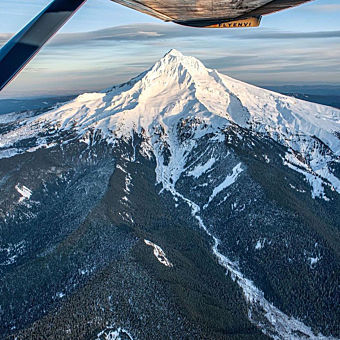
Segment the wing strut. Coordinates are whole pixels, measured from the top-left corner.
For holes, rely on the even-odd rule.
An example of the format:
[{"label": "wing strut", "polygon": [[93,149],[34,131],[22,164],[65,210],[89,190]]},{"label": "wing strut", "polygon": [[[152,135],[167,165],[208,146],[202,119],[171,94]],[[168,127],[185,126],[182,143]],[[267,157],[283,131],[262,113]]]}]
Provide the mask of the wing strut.
[{"label": "wing strut", "polygon": [[87,0],[54,0],[26,26],[3,46],[0,51],[0,91],[12,80],[39,51],[42,47]]}]

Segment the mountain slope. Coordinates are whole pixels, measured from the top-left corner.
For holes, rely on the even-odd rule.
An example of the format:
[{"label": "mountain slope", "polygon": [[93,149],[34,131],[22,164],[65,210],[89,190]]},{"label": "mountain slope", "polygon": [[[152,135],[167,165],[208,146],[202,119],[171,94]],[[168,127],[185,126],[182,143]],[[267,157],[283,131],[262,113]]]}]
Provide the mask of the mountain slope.
[{"label": "mountain slope", "polygon": [[[97,93],[85,94],[46,113],[16,121],[12,115],[2,115],[0,129],[0,223],[3,284],[1,288],[4,334],[10,334],[20,327],[19,338],[50,332],[56,337],[92,338],[111,323],[104,333],[125,332],[129,338],[153,338],[165,333],[176,338],[260,338],[260,331],[274,338],[322,338],[340,335],[337,323],[339,312],[336,306],[339,272],[340,110],[306,102],[254,87],[205,68],[198,60],[172,50],[150,69],[128,83]],[[65,316],[76,307],[79,300],[84,311],[65,327]],[[158,325],[154,327],[149,308],[158,310]],[[10,301],[10,291],[17,292],[14,307]],[[139,317],[151,326],[147,329],[140,324]],[[148,304],[157,286],[152,307]],[[29,280],[24,289],[17,282]],[[109,272],[114,272],[122,280],[115,280]],[[44,286],[44,294],[37,295]]]},{"label": "mountain slope", "polygon": [[[303,101],[254,87],[207,69],[195,58],[185,57],[176,51],[171,51],[148,71],[125,85],[119,86],[102,93],[83,94],[68,104],[25,122],[22,127],[4,135],[1,142],[2,154],[18,152],[10,147],[24,138],[35,138],[51,124],[53,130],[50,134],[75,128],[79,134],[84,135],[89,129],[98,130],[110,140],[130,135],[133,130],[139,132],[143,129],[149,138],[154,125],[162,125],[166,132],[182,120],[194,117],[209,124],[209,128],[201,132],[215,131],[231,123],[269,136],[291,149],[292,154],[286,154],[287,162],[292,166],[300,168],[313,186],[313,195],[324,196],[323,190],[319,176],[340,192],[340,181],[327,166],[334,158],[339,159],[340,153],[340,144],[339,133],[340,127],[339,110],[325,106]],[[302,163],[296,152],[303,158]],[[39,145],[45,145],[42,139]]]}]

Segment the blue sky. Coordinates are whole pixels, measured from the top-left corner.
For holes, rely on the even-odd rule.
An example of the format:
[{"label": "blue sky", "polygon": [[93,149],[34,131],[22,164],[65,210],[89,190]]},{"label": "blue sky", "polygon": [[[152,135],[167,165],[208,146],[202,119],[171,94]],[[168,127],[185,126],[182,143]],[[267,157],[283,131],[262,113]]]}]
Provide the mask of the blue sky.
[{"label": "blue sky", "polygon": [[[240,30],[227,30],[193,29],[165,23],[153,18],[116,4],[108,0],[89,0],[80,10],[48,44],[14,81],[0,94],[0,98],[11,97],[64,94],[101,89],[127,80],[149,67],[171,48],[176,48],[186,54],[198,57],[208,66],[236,78],[259,85],[302,84],[340,84],[340,0],[317,0],[299,7],[264,17],[260,28]],[[1,0],[0,5],[0,45],[4,44],[11,34],[16,32],[44,7],[50,0]]]}]

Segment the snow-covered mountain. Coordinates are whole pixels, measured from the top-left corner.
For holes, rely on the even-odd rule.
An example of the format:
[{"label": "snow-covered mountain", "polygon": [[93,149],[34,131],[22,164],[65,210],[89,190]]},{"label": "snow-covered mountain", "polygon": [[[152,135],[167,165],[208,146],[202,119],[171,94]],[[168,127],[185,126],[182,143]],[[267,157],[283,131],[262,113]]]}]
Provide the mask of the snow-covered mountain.
[{"label": "snow-covered mountain", "polygon": [[[149,70],[125,84],[111,88],[99,93],[87,93],[64,105],[46,113],[21,122],[19,127],[2,136],[0,145],[2,158],[23,151],[12,146],[20,140],[35,137],[49,125],[54,129],[55,134],[67,130],[74,129],[86,139],[90,130],[97,132],[112,142],[118,138],[129,138],[134,132],[139,133],[143,132],[147,138],[152,139],[155,129],[162,128],[167,136],[171,140],[178,124],[186,120],[195,120],[199,130],[194,137],[199,138],[204,134],[217,132],[229,125],[233,124],[270,137],[288,148],[286,156],[286,164],[299,171],[303,172],[313,187],[313,196],[324,196],[323,185],[330,185],[340,193],[340,181],[333,173],[328,163],[339,161],[340,151],[340,111],[334,108],[303,101],[266,90],[238,81],[207,68],[196,58],[184,56],[176,50],[171,50]],[[44,139],[38,140],[34,148],[50,146]]]},{"label": "snow-covered mountain", "polygon": [[[171,338],[225,338],[226,334],[235,334],[236,338],[249,336],[258,339],[264,334],[277,339],[340,337],[337,327],[338,312],[336,306],[339,266],[340,136],[340,110],[300,100],[249,85],[206,68],[200,61],[172,50],[147,71],[127,83],[96,93],[86,93],[47,112],[20,116],[13,114],[0,116],[0,261],[7,288],[0,289],[4,302],[0,307],[7,333],[15,333],[16,327],[24,330],[15,334],[24,338],[52,328],[54,336],[88,338],[97,330],[98,338],[122,332],[130,338],[157,338],[166,331]],[[11,306],[6,289],[18,290],[17,280],[28,275],[32,268],[45,268],[37,276],[48,283],[43,300],[30,298],[42,288],[32,277],[25,292],[18,293],[16,307]],[[78,293],[86,307],[82,316],[66,328],[62,320],[74,303]],[[145,300],[159,284],[153,308],[162,314],[156,327],[150,320]],[[114,295],[151,325],[148,330],[141,326],[119,303],[110,301]],[[99,279],[108,267],[123,279],[112,288],[109,278]],[[128,294],[120,284],[135,280],[137,285]],[[88,303],[93,300],[106,313],[89,310]],[[152,264],[148,251],[152,247],[157,262]],[[203,285],[208,276],[214,291]],[[212,300],[197,303],[204,294]],[[98,284],[104,296],[96,296]],[[222,267],[228,276],[218,276]],[[143,270],[134,266],[140,260]],[[60,277],[60,270],[65,267],[65,274]],[[236,322],[234,313],[242,315]],[[144,283],[138,278],[148,276]]]}]

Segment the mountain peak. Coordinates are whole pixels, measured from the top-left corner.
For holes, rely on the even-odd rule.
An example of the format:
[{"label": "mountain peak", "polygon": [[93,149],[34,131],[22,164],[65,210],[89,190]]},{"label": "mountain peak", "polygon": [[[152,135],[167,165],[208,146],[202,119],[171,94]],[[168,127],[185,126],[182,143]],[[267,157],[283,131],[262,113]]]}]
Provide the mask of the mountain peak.
[{"label": "mountain peak", "polygon": [[161,71],[163,73],[168,73],[168,72],[172,73],[175,71],[182,70],[182,71],[186,70],[190,74],[196,73],[201,73],[206,74],[208,70],[201,61],[194,57],[184,55],[179,51],[175,49],[171,49],[168,53],[165,54],[163,58],[162,58],[151,68],[151,72],[157,71]]},{"label": "mountain peak", "polygon": [[180,57],[184,57],[184,55],[179,51],[175,49],[172,49],[166,53],[164,57],[171,56]]}]

